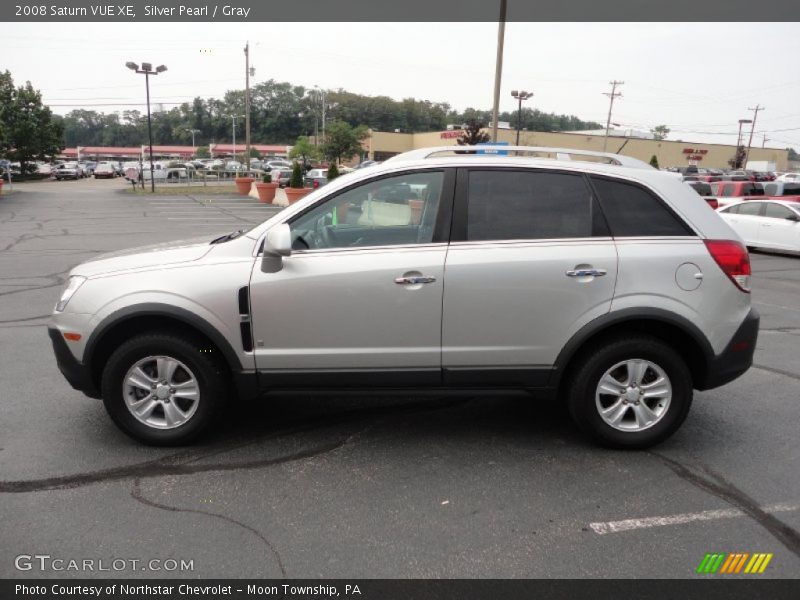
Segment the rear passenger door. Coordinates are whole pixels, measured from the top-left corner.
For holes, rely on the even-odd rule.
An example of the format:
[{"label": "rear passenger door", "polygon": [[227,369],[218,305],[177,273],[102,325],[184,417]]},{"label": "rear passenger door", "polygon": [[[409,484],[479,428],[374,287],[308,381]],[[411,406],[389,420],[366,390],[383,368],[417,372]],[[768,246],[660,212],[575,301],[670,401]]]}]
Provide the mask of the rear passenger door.
[{"label": "rear passenger door", "polygon": [[759,230],[761,223],[764,203],[755,201],[744,201],[735,206],[729,213],[737,215],[728,218],[734,223],[736,232],[740,235],[747,245],[757,246],[759,241]]},{"label": "rear passenger door", "polygon": [[540,387],[546,384],[552,364],[568,339],[586,323],[610,310],[617,272],[616,249],[584,175],[567,171],[497,168],[471,168],[458,171],[453,229],[446,262],[442,334],[442,360],[445,382],[454,385],[498,384]]},{"label": "rear passenger door", "polygon": [[590,179],[615,240],[619,259],[617,283],[612,306],[613,311],[646,307],[682,315],[707,332],[707,324],[701,321],[702,316],[710,311],[697,308],[710,296],[696,292],[706,279],[713,282],[718,269],[713,263],[702,239],[653,191],[641,184],[605,176],[591,176]]},{"label": "rear passenger door", "polygon": [[759,245],[768,246],[779,249],[796,250],[800,236],[800,226],[797,221],[791,219],[797,215],[786,206],[771,202],[769,203],[760,203],[765,205],[764,217],[760,219],[758,238]]}]

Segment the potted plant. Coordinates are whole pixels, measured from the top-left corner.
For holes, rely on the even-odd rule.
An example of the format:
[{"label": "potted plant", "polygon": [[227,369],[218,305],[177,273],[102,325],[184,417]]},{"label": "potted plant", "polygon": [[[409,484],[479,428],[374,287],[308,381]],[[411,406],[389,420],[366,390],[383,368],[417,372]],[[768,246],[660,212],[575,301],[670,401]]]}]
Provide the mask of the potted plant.
[{"label": "potted plant", "polygon": [[265,203],[270,203],[274,200],[278,183],[272,181],[272,176],[268,173],[264,174],[261,182],[256,182],[255,185],[260,202]]},{"label": "potted plant", "polygon": [[296,202],[312,191],[312,188],[305,188],[303,178],[303,169],[299,162],[295,162],[292,171],[292,175],[289,186],[285,190],[288,202],[290,205]]}]

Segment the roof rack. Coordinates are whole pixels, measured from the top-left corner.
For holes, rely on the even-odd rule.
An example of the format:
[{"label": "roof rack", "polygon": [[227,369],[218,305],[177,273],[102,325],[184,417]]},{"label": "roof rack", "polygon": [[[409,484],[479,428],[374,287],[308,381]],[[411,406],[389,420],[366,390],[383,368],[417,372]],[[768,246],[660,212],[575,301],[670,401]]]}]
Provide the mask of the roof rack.
[{"label": "roof rack", "polygon": [[524,154],[536,154],[538,158],[549,158],[559,160],[582,160],[574,157],[587,157],[591,159],[606,159],[604,160],[591,160],[583,162],[596,162],[634,168],[653,169],[651,165],[641,160],[630,157],[612,153],[549,147],[516,146],[485,144],[486,145],[460,146],[439,146],[418,149],[399,154],[390,158],[385,161],[415,160],[431,158],[437,155],[470,155],[493,156],[507,156],[511,151],[517,156]]}]

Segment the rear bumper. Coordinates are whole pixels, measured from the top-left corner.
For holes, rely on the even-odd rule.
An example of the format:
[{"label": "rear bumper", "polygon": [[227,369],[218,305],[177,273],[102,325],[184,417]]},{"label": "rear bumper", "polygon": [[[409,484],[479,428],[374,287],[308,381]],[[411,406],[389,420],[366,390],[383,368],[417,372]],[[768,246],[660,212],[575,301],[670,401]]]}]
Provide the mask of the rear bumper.
[{"label": "rear bumper", "polygon": [[88,396],[95,398],[100,398],[100,394],[92,380],[91,373],[89,369],[74,358],[68,347],[66,342],[58,329],[50,327],[48,333],[52,343],[58,368],[73,388],[82,392]]},{"label": "rear bumper", "polygon": [[758,312],[752,308],[750,312],[732,338],[723,352],[710,361],[704,380],[695,383],[696,390],[704,390],[715,388],[728,383],[742,375],[752,366],[754,353],[757,341],[760,319]]}]

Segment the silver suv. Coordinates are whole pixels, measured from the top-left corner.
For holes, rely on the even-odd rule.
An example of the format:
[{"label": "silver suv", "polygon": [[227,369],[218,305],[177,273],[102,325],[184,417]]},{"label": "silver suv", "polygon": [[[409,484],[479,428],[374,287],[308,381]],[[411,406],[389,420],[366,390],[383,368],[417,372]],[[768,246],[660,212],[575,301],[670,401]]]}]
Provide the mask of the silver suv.
[{"label": "silver suv", "polygon": [[577,426],[605,446],[641,449],[664,440],[680,426],[689,411],[693,392],[727,384],[751,367],[760,318],[751,307],[749,255],[736,233],[683,182],[630,157],[560,149],[513,147],[442,147],[414,151],[337,179],[248,232],[102,256],[74,268],[55,310],[49,332],[61,371],[74,388],[103,399],[108,413],[123,431],[146,444],[184,444],[211,428],[228,402],[253,400],[271,391],[368,388],[380,390],[520,388],[565,402]]}]

